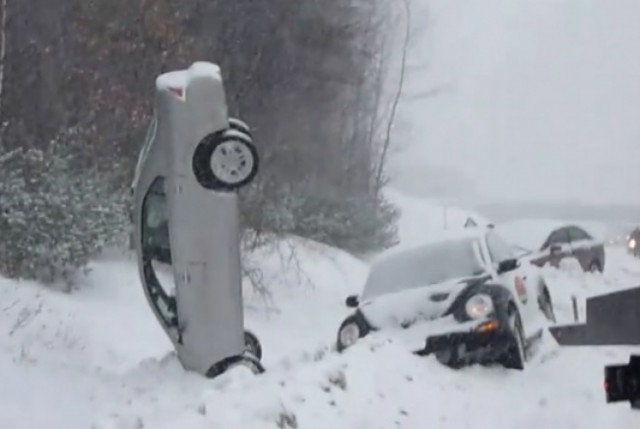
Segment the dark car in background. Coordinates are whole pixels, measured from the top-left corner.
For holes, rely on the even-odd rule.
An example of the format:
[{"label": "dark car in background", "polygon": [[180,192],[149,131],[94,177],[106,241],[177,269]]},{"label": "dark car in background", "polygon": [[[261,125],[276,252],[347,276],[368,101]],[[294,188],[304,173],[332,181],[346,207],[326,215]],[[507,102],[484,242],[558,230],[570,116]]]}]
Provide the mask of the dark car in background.
[{"label": "dark car in background", "polygon": [[505,237],[510,238],[516,233],[526,235],[527,240],[511,240],[514,245],[527,248],[529,252],[528,258],[531,263],[541,267],[547,264],[558,268],[562,260],[572,258],[578,261],[583,271],[588,272],[603,272],[605,265],[605,251],[604,242],[598,239],[584,227],[569,223],[544,222],[540,221],[528,221],[526,222],[516,222],[509,225],[504,225],[499,228]]}]

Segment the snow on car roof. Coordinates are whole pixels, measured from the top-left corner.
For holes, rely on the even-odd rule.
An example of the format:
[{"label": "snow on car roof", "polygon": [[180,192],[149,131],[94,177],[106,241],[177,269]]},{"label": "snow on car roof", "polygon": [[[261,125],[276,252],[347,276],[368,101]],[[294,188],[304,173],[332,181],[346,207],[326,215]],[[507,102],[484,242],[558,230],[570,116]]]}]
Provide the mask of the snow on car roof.
[{"label": "snow on car roof", "polygon": [[449,241],[455,241],[475,238],[479,239],[483,238],[487,231],[487,228],[477,227],[473,228],[450,230],[444,230],[436,232],[432,232],[425,236],[425,240],[419,244],[414,244],[406,246],[401,243],[391,248],[380,254],[371,261],[373,265],[388,259],[394,258],[398,255],[403,255],[416,252],[420,253],[426,248],[430,248],[433,243],[443,243]]},{"label": "snow on car roof", "polygon": [[156,80],[156,88],[160,90],[171,88],[185,88],[189,80],[195,77],[209,76],[219,80],[221,79],[221,72],[219,67],[215,64],[204,62],[195,62],[188,69],[169,72],[159,75]]},{"label": "snow on car roof", "polygon": [[369,298],[387,293],[459,279],[477,276],[484,272],[484,268],[477,257],[476,250],[472,243],[482,237],[482,232],[448,233],[423,245],[401,249],[376,260],[372,265],[363,292],[363,298]]}]

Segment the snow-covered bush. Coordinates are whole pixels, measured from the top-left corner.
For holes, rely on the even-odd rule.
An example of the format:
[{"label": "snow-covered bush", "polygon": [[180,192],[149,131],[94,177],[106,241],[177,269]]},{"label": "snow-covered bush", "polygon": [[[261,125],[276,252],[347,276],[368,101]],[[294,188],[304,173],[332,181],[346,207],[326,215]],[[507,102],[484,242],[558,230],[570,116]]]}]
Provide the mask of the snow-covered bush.
[{"label": "snow-covered bush", "polygon": [[89,260],[106,245],[113,243],[121,238],[127,223],[123,196],[109,188],[108,180],[96,167],[88,166],[85,159],[80,156],[82,149],[78,144],[62,144],[54,141],[43,149],[19,149],[0,159],[0,272],[7,277],[37,280],[46,283],[64,282],[69,287],[78,268],[85,267]]},{"label": "snow-covered bush", "polygon": [[245,224],[253,230],[279,234],[293,234],[346,250],[355,254],[363,254],[382,250],[396,243],[397,237],[396,221],[399,213],[397,209],[380,195],[362,193],[358,194],[346,194],[335,189],[309,184],[299,184],[282,187],[276,191],[267,191],[260,187],[254,187],[243,194],[243,213],[245,217]]}]

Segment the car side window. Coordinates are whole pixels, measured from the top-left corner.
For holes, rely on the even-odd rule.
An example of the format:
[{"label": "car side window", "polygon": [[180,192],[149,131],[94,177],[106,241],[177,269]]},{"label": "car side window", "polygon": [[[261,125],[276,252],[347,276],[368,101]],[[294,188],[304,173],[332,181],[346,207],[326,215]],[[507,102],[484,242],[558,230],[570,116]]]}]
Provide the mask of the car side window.
[{"label": "car side window", "polygon": [[569,234],[567,228],[561,228],[552,232],[547,239],[545,243],[542,247],[542,251],[543,250],[554,244],[568,244],[570,240]]},{"label": "car side window", "polygon": [[591,239],[591,237],[587,232],[580,228],[575,226],[570,228],[569,229],[569,237],[572,242],[576,241],[587,240]]},{"label": "car side window", "polygon": [[170,250],[168,216],[168,211],[166,197],[164,190],[164,177],[157,177],[153,182],[147,194],[144,199],[142,210],[143,215],[141,232],[143,246],[154,255],[154,258],[165,264],[170,264]]},{"label": "car side window", "polygon": [[505,260],[514,258],[515,255],[511,247],[500,237],[494,232],[489,232],[486,236],[487,247],[490,255],[493,262],[499,263]]},{"label": "car side window", "polygon": [[176,300],[174,288],[160,273],[158,269],[162,264],[171,265],[171,253],[166,195],[164,191],[164,177],[160,176],[154,179],[142,202],[141,237],[144,280],[145,286],[148,290],[150,298],[167,326],[177,326]]}]

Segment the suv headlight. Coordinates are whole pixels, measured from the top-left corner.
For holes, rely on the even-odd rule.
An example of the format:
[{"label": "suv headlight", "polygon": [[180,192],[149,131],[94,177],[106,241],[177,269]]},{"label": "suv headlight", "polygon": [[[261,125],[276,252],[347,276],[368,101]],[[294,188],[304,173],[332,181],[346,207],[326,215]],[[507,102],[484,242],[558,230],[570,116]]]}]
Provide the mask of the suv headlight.
[{"label": "suv headlight", "polygon": [[628,243],[629,248],[634,250],[637,244],[635,239],[633,238],[631,238]]},{"label": "suv headlight", "polygon": [[478,294],[471,297],[466,303],[465,308],[467,315],[473,319],[478,319],[486,316],[491,313],[494,309],[492,298],[488,295],[484,294]]}]

